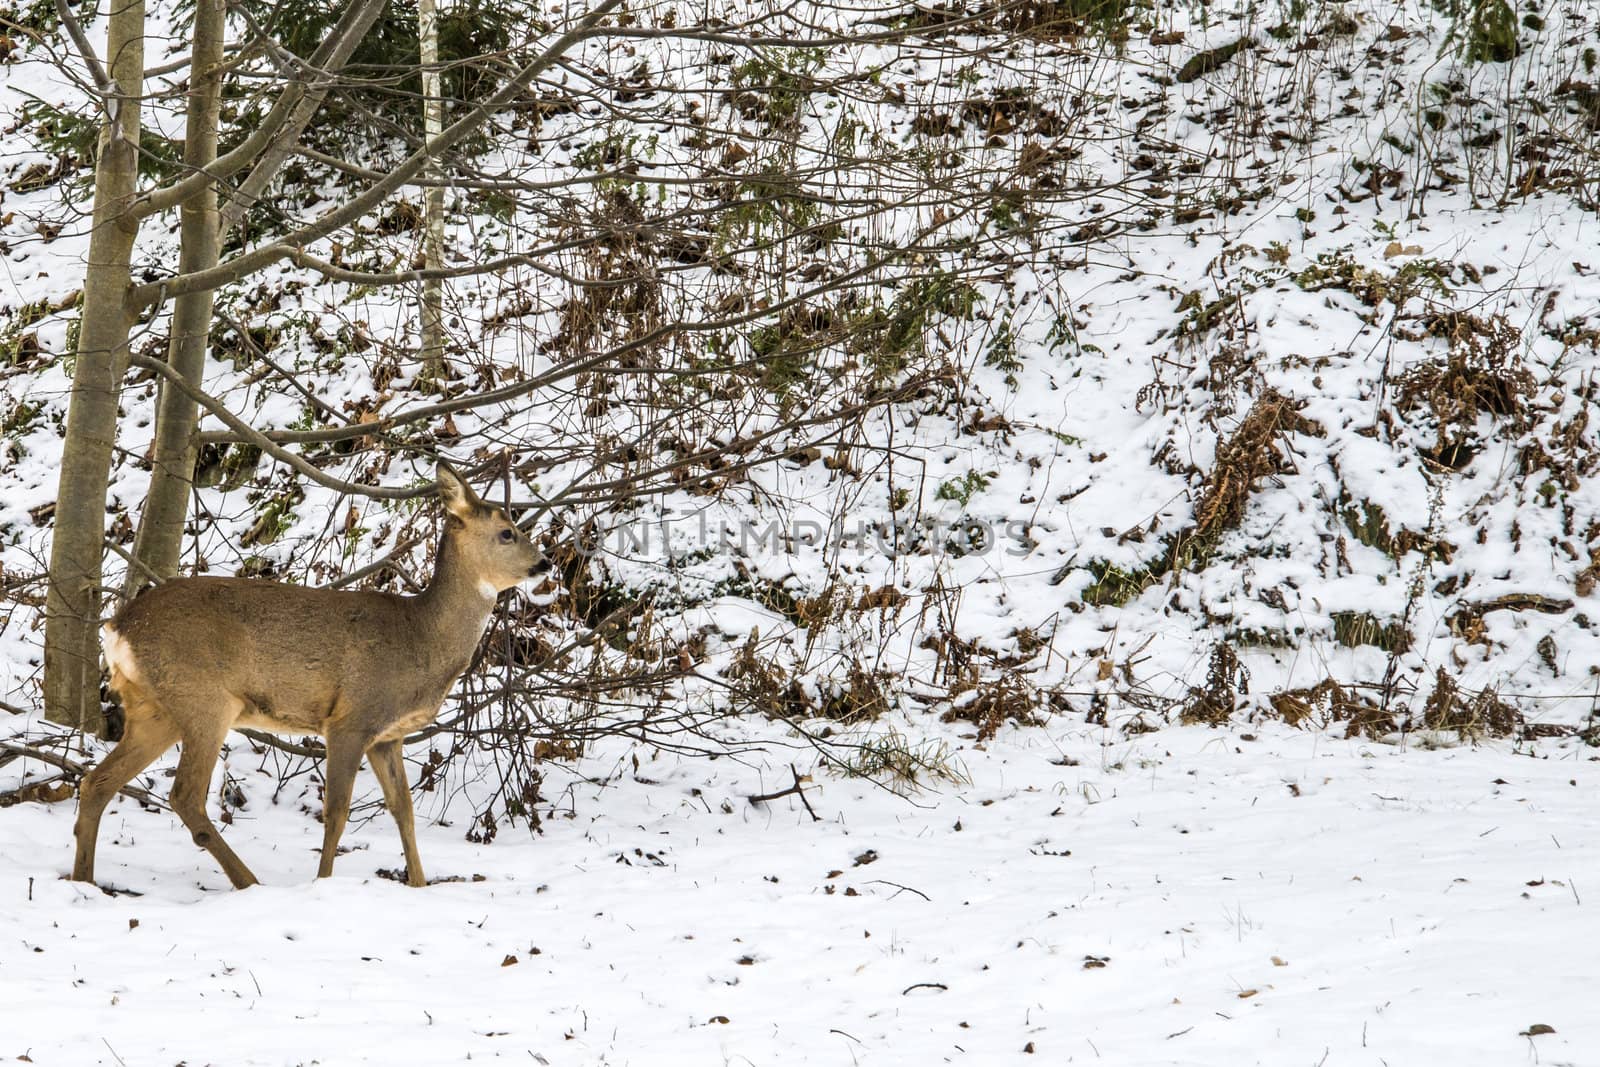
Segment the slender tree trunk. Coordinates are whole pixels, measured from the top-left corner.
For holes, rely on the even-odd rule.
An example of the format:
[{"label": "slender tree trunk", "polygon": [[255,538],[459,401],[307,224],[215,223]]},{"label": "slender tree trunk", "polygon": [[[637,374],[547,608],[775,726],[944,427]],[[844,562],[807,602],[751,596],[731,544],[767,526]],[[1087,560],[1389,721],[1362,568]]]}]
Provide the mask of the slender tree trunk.
[{"label": "slender tree trunk", "polygon": [[[134,557],[124,585],[125,595],[132,596],[155,577],[165,579],[177,573],[191,492],[195,455],[193,436],[199,421],[199,408],[189,396],[163,381],[158,408],[151,483],[136,539]],[[327,84],[308,90],[227,203],[219,211],[217,186],[210,184],[181,204],[180,274],[215,268],[225,234],[241,221],[293,152],[294,145],[328,94]],[[185,162],[191,173],[212,164],[217,154],[226,0],[200,0],[195,11],[191,89],[188,104]],[[190,382],[202,383],[213,315],[214,290],[180,294],[175,300],[168,363]],[[369,3],[340,39],[329,43],[313,59],[332,72],[340,69],[383,9],[384,3]]]},{"label": "slender tree trunk", "polygon": [[99,139],[92,224],[79,335],[55,511],[46,612],[44,699],[47,719],[83,729],[101,730],[98,636],[106,496],[117,424],[117,404],[132,322],[127,303],[131,258],[138,226],[125,213],[136,192],[144,54],[145,6],[143,0],[107,0],[107,59],[115,93],[106,103],[109,114]]},{"label": "slender tree trunk", "polygon": [[[163,384],[159,397],[150,488],[141,515],[134,556],[140,565],[130,566],[124,588],[129,598],[153,578],[165,579],[177,573],[195,460],[193,435],[199,421],[197,405],[179,390]],[[191,67],[184,152],[184,164],[191,172],[211,165],[217,154],[226,0],[197,0],[194,13]],[[202,381],[212,319],[214,291],[206,290],[181,295],[175,300],[167,362],[181,375],[193,383]],[[219,254],[219,224],[217,188],[209,185],[182,205],[180,216],[180,270],[187,272],[215,267]]]},{"label": "slender tree trunk", "polygon": [[[424,134],[426,143],[431,143],[443,129],[443,106],[438,58],[438,19],[437,0],[419,0],[418,10],[420,50],[424,104]],[[420,302],[422,378],[425,383],[439,382],[445,378],[443,312],[443,278],[425,277]],[[424,200],[424,268],[433,272],[442,266],[445,190],[440,184],[425,185]],[[441,172],[437,159],[430,157],[423,176],[437,182]]]}]

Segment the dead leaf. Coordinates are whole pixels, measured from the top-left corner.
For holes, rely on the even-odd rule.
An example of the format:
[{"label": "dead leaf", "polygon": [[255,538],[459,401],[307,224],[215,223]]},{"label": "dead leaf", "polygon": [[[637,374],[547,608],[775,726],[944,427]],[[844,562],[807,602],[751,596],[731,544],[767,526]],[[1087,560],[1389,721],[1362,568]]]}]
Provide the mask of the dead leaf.
[{"label": "dead leaf", "polygon": [[1398,241],[1391,241],[1385,247],[1383,254],[1385,259],[1391,259],[1401,256],[1416,256],[1423,254],[1423,248],[1419,245],[1404,245]]},{"label": "dead leaf", "polygon": [[57,803],[70,799],[74,794],[74,788],[71,783],[63,780],[48,780],[25,785],[11,792],[0,795],[0,808],[22,803]]}]

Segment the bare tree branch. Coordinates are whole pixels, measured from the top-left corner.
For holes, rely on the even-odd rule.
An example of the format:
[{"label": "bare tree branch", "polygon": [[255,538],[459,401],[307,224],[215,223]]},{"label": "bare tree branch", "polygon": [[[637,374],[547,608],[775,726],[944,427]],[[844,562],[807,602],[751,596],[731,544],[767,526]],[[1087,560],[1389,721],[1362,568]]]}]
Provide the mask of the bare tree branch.
[{"label": "bare tree branch", "polygon": [[178,388],[208,412],[224,422],[242,440],[259,448],[264,452],[320,485],[345,493],[373,498],[397,500],[418,498],[435,492],[432,484],[411,488],[396,488],[353,483],[327,474],[300,456],[282,447],[251,427],[228,409],[224,403],[195,386],[164,361],[134,353],[130,358],[130,364],[159,373],[172,386]]},{"label": "bare tree branch", "polygon": [[[598,25],[623,0],[600,0],[597,6],[524,67],[509,82],[442,133],[422,150],[414,153],[381,180],[312,223],[268,245],[236,256],[212,269],[132,287],[128,300],[129,309],[142,309],[188,291],[214,289],[240,279],[272,263],[284,259],[373,210],[393,192],[406,185],[426,168],[429,158],[441,156],[466,139],[500,109],[518,97],[535,78],[575,44],[599,34]],[[170,200],[169,206],[181,202],[182,196]]]},{"label": "bare tree branch", "polygon": [[114,86],[103,65],[99,59],[80,22],[65,0],[55,0],[55,8],[59,19],[71,38],[96,87],[104,97],[109,97],[114,91]]},{"label": "bare tree branch", "polygon": [[[268,113],[254,130],[236,147],[202,170],[195,171],[171,185],[152,190],[135,199],[127,211],[130,220],[136,221],[179,205],[206,185],[226,179],[252,165],[273,144],[276,137],[295,118],[308,91],[309,80],[302,74],[285,86]],[[340,21],[308,62],[311,68],[323,67],[342,50],[351,50],[385,6],[386,0],[359,0],[348,7]]]},{"label": "bare tree branch", "polygon": [[[312,59],[328,69],[305,68],[319,75],[317,85],[297,102],[291,114],[261,153],[258,160],[221,208],[218,233],[220,244],[257,201],[290,156],[300,136],[322,104],[331,85],[382,9],[382,4],[372,18],[358,25],[352,24],[342,37],[330,38]],[[280,50],[265,32],[257,28],[263,49],[278,56],[284,65],[304,62],[285,50]]]}]

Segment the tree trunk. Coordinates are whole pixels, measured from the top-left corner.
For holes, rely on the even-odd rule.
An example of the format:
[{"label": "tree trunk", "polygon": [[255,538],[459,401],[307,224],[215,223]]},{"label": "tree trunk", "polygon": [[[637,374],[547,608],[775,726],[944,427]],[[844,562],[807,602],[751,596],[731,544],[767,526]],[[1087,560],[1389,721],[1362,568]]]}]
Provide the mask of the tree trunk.
[{"label": "tree trunk", "polygon": [[[200,415],[195,401],[163,380],[158,408],[151,483],[123,592],[131,597],[155,578],[165,579],[177,573],[191,492],[195,455],[193,437]],[[180,274],[215,268],[225,234],[240,222],[290,156],[299,136],[325,99],[329,86],[324,84],[306,91],[224,208],[218,209],[218,185],[208,185],[181,203]],[[226,5],[224,0],[200,0],[195,9],[191,90],[188,102],[185,162],[188,173],[196,173],[216,160]],[[202,384],[214,305],[213,289],[180,294],[175,300],[168,363],[191,383]],[[324,70],[338,71],[384,8],[381,2],[367,4],[339,39],[328,41],[313,59]]]},{"label": "tree trunk", "polygon": [[144,54],[145,6],[143,0],[108,0],[107,58],[115,93],[106,102],[108,116],[99,137],[93,214],[81,320],[55,510],[46,615],[44,695],[47,719],[83,729],[101,730],[98,634],[106,496],[117,424],[117,403],[132,321],[127,302],[132,251],[138,227],[125,213],[136,192]]},{"label": "tree trunk", "polygon": [[[151,483],[142,513],[133,555],[138,564],[129,567],[123,591],[130,598],[153,579],[166,579],[177,573],[195,460],[193,435],[199,421],[197,406],[183,392],[164,383],[159,396]],[[193,25],[191,69],[184,148],[184,164],[192,173],[214,163],[217,153],[226,0],[196,0]],[[167,362],[188,381],[202,382],[212,320],[214,291],[206,290],[181,295],[175,300]],[[219,254],[218,192],[213,184],[183,203],[180,216],[180,269],[185,272],[215,267]]]},{"label": "tree trunk", "polygon": [[[438,23],[437,0],[419,0],[418,11],[425,142],[431,144],[443,129],[443,107],[438,59]],[[436,383],[444,380],[443,278],[430,276],[423,279],[420,305],[422,376],[423,383]],[[424,268],[432,272],[442,267],[445,189],[437,183],[441,172],[437,158],[430,157],[423,176],[436,182],[424,187]]]}]

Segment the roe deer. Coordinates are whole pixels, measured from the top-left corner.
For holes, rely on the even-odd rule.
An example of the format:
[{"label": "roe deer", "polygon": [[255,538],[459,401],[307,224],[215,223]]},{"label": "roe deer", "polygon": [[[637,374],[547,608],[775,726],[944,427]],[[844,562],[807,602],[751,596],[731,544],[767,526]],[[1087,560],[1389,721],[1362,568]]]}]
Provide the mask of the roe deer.
[{"label": "roe deer", "polygon": [[441,462],[435,478],[447,515],[432,582],[418,596],[312,588],[244,578],[198,577],[172,579],[129,602],[102,631],[112,687],[125,708],[124,734],[115,749],[82,781],[73,879],[93,882],[98,824],[110,798],[177,740],[183,745],[169,801],[197,844],[210,851],[237,889],[258,881],[221,836],[204,811],[211,778],[226,733],[237,725],[325,737],[324,834],[318,877],[331,875],[338,842],[347,820],[355,775],[365,752],[400,831],[410,886],[424,885],[402,755],[403,736],[435,719],[449,690],[468,665],[500,593],[537,572],[541,554],[503,511],[485,504],[462,479]]}]

